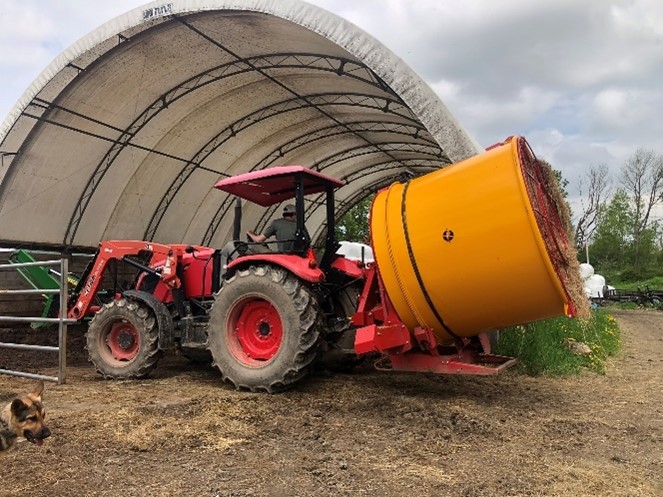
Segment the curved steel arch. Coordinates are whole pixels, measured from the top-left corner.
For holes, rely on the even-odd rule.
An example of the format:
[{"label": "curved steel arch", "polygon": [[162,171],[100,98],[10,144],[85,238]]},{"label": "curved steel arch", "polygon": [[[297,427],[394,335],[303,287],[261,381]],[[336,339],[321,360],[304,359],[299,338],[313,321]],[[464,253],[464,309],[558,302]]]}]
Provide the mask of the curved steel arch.
[{"label": "curved steel arch", "polygon": [[[384,150],[367,150],[371,147],[363,145],[362,146],[354,147],[337,153],[317,163],[316,165],[325,164],[321,167],[314,167],[315,170],[321,171],[342,161],[376,153],[384,153]],[[381,145],[387,148],[387,152],[397,151],[402,152],[413,152],[438,158],[443,161],[442,156],[442,151],[438,146],[432,147],[410,143],[402,142],[403,143],[389,142]],[[265,210],[258,222],[256,226],[259,231],[263,230],[268,220],[278,208],[278,204]],[[319,194],[312,202],[319,203],[324,194]],[[425,148],[438,150],[438,153],[432,153],[425,151]],[[354,152],[359,150],[365,150],[367,151],[363,152],[346,155],[350,152]],[[451,162],[446,159],[447,166]],[[394,162],[400,162],[405,159],[401,159]]]},{"label": "curved steel arch", "polygon": [[[444,154],[441,148],[436,144],[432,145],[420,144],[409,142],[389,142],[380,145],[391,152],[411,152],[420,153],[424,155],[430,155],[438,158],[448,164],[452,163]],[[372,151],[356,154],[355,151],[369,148],[362,144],[361,146],[350,148],[339,152],[317,162],[313,167],[316,171],[320,172],[344,160],[355,158],[359,156],[377,152]],[[435,150],[435,153],[432,153],[428,150]]]},{"label": "curved steel arch", "polygon": [[[173,198],[192,174],[196,167],[201,167],[191,163],[185,166],[178,177],[173,180],[169,189],[163,197],[148,226],[145,238],[151,239],[154,235]],[[296,101],[301,101],[312,108],[316,109],[319,113],[340,125],[345,126],[345,123],[323,109],[323,105],[329,104],[329,102],[315,103],[311,97],[320,94],[303,95],[289,86],[273,77],[260,68],[254,66],[254,70],[260,73],[267,79],[292,95]],[[176,16],[177,20],[207,41],[216,46],[228,54],[239,60],[242,59],[239,55],[204,32],[181,18]],[[386,92],[390,95],[396,95],[397,102],[390,98],[384,97],[384,106],[381,110],[386,113],[391,111],[390,104],[395,103],[401,109],[406,109],[410,116],[414,116],[412,112],[394,92]],[[211,141],[212,148],[200,162],[209,156],[219,146],[215,143],[218,136]],[[228,128],[231,133],[230,137],[235,136],[237,131],[232,125]],[[357,137],[373,145],[368,139],[355,132]],[[342,96],[355,96],[359,94],[350,92]],[[366,98],[375,100],[376,96],[372,95]],[[204,149],[198,153],[205,153]],[[362,106],[363,103],[355,105]],[[383,152],[388,155],[388,152]]]},{"label": "curved steel arch", "polygon": [[437,170],[441,168],[443,163],[439,161],[408,159],[416,164],[406,165],[402,163],[397,163],[391,162],[380,164],[381,168],[375,167],[378,165],[373,165],[345,176],[343,179],[347,181],[349,184],[356,180],[360,179],[376,172],[380,172],[389,171],[393,169],[402,169],[406,171],[413,171],[424,170],[426,171],[414,174],[416,176]]},{"label": "curved steel arch", "polygon": [[[285,155],[300,147],[307,145],[314,141],[349,132],[381,132],[399,134],[412,137],[429,143],[433,146],[437,145],[429,136],[426,130],[415,121],[410,124],[379,121],[355,121],[344,126],[338,125],[333,125],[299,136],[275,149],[260,160],[257,164],[250,168],[247,172],[266,168]],[[210,243],[221,220],[226,215],[232,204],[232,195],[226,194],[215,215],[209,224],[201,243],[205,245]],[[336,131],[349,127],[353,130]],[[423,137],[418,134],[422,131],[427,135]]]},{"label": "curved steel arch", "polygon": [[[145,240],[152,240],[165,213],[175,196],[194,171],[201,166],[205,159],[226,142],[248,128],[267,119],[290,112],[307,108],[318,108],[329,105],[344,105],[382,110],[384,112],[393,112],[400,116],[389,104],[397,104],[400,110],[407,109],[406,116],[410,121],[412,119],[407,115],[410,111],[398,102],[386,97],[361,94],[340,93],[327,93],[306,96],[306,100],[296,97],[269,105],[247,115],[232,123],[207,142],[184,167],[174,179],[156,208],[145,232]],[[382,100],[386,103],[380,106],[375,105]]]},{"label": "curved steel arch", "polygon": [[347,76],[393,94],[386,84],[365,65],[342,57],[308,53],[281,53],[270,55],[260,55],[223,64],[197,74],[174,87],[153,101],[128,127],[121,131],[119,138],[114,142],[95,169],[81,194],[68,224],[63,243],[71,244],[93,195],[107,172],[121,152],[126,148],[133,139],[150,121],[174,102],[207,85],[240,74],[255,71],[255,67],[265,70],[275,69],[304,68],[334,73],[340,76]]},{"label": "curved steel arch", "polygon": [[[262,169],[268,167],[286,154],[315,141],[333,136],[350,133],[390,133],[407,136],[426,142],[433,146],[438,146],[425,129],[415,121],[410,124],[381,121],[366,120],[368,121],[354,121],[343,125],[337,124],[329,126],[301,135],[282,145],[268,154],[262,159],[251,170]],[[425,134],[425,136],[418,135],[422,130]],[[340,129],[344,131],[336,131]]]},{"label": "curved steel arch", "polygon": [[[393,178],[381,178],[367,185],[341,204],[341,208],[336,209],[335,222],[336,223],[353,207],[362,200],[374,194],[383,187],[393,183]],[[312,240],[317,241],[325,235],[327,229],[325,224],[321,224],[319,228],[314,232],[311,238]]]},{"label": "curved steel arch", "polygon": [[[346,175],[342,179],[349,182],[344,186],[349,186],[352,181],[381,172],[392,170],[400,170],[401,175],[407,173],[407,177],[417,177],[437,170],[441,168],[439,162],[427,160],[421,161],[410,159],[417,164],[407,165],[392,161],[380,164],[382,167],[378,168],[374,165],[364,169]],[[306,210],[305,221],[308,221],[318,207],[325,205],[318,196],[316,199],[310,201],[310,204]],[[337,210],[342,214],[335,216],[339,219],[356,204],[353,200],[354,196],[339,202],[338,203],[343,205],[343,209]],[[392,176],[387,179],[387,183],[392,183],[397,180]],[[428,162],[426,165],[421,162]],[[422,170],[415,173],[413,171]]]}]

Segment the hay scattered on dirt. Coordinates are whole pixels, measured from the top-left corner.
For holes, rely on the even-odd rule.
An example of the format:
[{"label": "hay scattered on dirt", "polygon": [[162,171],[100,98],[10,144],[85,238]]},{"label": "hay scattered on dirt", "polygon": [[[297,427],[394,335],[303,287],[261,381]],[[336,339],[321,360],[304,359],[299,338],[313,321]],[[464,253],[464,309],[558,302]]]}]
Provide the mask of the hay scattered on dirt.
[{"label": "hay scattered on dirt", "polygon": [[[52,435],[41,448],[24,442],[3,457],[1,497],[56,495],[60,497],[164,497],[193,496],[246,497],[303,496],[337,497],[418,495],[608,497],[659,495],[663,482],[660,449],[663,433],[660,421],[663,343],[660,339],[663,313],[624,312],[618,319],[625,337],[625,350],[603,377],[589,372],[573,378],[523,376],[512,370],[498,377],[478,377],[401,374],[362,370],[354,374],[314,377],[282,395],[239,393],[223,383],[216,368],[193,365],[173,354],[166,354],[148,380],[104,382],[85,361],[84,340],[75,339],[69,350],[71,362],[82,364],[70,368],[66,385],[47,384],[44,396]],[[33,381],[0,375],[0,397],[5,399],[30,387]],[[22,354],[20,367],[43,373],[44,354]],[[40,332],[29,330],[22,332],[33,341]],[[0,331],[0,342],[9,338]]]}]

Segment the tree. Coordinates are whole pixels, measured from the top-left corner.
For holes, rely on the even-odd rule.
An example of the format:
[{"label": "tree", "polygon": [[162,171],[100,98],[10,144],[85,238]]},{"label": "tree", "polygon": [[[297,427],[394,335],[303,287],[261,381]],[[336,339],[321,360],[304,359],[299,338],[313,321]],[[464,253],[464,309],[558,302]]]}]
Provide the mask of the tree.
[{"label": "tree", "polygon": [[652,227],[654,232],[653,239],[656,235],[656,227],[650,226],[651,213],[654,206],[663,202],[663,156],[651,150],[640,148],[622,165],[622,180],[633,207],[633,214],[631,232],[633,238],[634,254],[634,268],[637,274],[641,274],[644,268],[644,260],[649,258],[650,254],[645,251],[653,246],[650,242]]},{"label": "tree", "polygon": [[372,195],[365,198],[352,207],[341,219],[336,226],[336,236],[337,240],[361,242],[366,244],[369,237],[369,215],[373,197]]},{"label": "tree", "polygon": [[561,171],[553,168],[547,161],[541,160],[542,162],[550,167],[558,183],[563,198],[568,199],[568,193],[566,189],[569,183],[569,182],[563,175]]},{"label": "tree", "polygon": [[592,259],[597,261],[603,268],[622,269],[629,266],[629,251],[632,243],[631,230],[633,219],[633,213],[630,207],[628,194],[623,189],[619,189],[604,209],[600,211],[597,217],[596,227],[593,238],[593,242],[590,248]]},{"label": "tree", "polygon": [[[597,226],[597,221],[600,213],[605,208],[606,198],[609,194],[610,186],[610,180],[608,172],[608,168],[606,164],[599,164],[601,165],[592,166],[580,180],[579,189],[579,193],[581,197],[581,207],[582,211],[576,225],[575,234],[576,247],[580,250],[587,245]],[[585,184],[587,189],[587,195],[585,199],[584,195]]]}]

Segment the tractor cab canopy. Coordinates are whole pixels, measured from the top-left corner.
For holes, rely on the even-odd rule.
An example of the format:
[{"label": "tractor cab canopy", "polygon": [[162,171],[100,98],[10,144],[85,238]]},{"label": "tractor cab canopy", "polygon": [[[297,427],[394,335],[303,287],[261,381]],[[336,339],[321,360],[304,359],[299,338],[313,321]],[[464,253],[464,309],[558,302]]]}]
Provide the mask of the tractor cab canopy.
[{"label": "tractor cab canopy", "polygon": [[[320,265],[323,270],[327,270],[330,266],[338,245],[334,235],[335,218],[334,213],[334,190],[344,185],[342,181],[299,165],[279,166],[238,175],[218,181],[215,185],[216,188],[236,196],[265,207],[271,206],[290,199],[295,198],[297,228],[294,243],[294,251],[304,254],[310,246],[310,238],[304,224],[304,196],[315,193],[326,193],[326,212],[327,224],[325,246],[325,252]],[[241,207],[236,212],[235,218],[234,239],[239,239],[241,220]]]},{"label": "tractor cab canopy", "polygon": [[219,189],[262,206],[270,206],[295,197],[297,189],[297,180],[301,178],[301,186],[303,195],[325,192],[328,187],[335,189],[344,185],[344,182],[305,167],[296,165],[280,166],[242,174],[221,180],[215,184],[215,188]]}]

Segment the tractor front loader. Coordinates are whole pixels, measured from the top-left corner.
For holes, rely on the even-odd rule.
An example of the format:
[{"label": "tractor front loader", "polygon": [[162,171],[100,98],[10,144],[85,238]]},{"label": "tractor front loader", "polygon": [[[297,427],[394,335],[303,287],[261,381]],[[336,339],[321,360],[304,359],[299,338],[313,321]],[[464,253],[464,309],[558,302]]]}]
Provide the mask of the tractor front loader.
[{"label": "tractor front loader", "polygon": [[[214,292],[218,290],[219,252],[208,247],[175,244],[169,245],[133,240],[112,240],[101,242],[95,256],[86,269],[69,300],[68,317],[76,320],[91,317],[87,334],[87,347],[91,361],[105,378],[143,378],[156,366],[163,350],[174,345],[192,359],[209,358],[209,353],[205,350],[208,314]],[[133,267],[137,272],[131,289],[120,291],[117,282],[117,267],[120,262]]]}]

